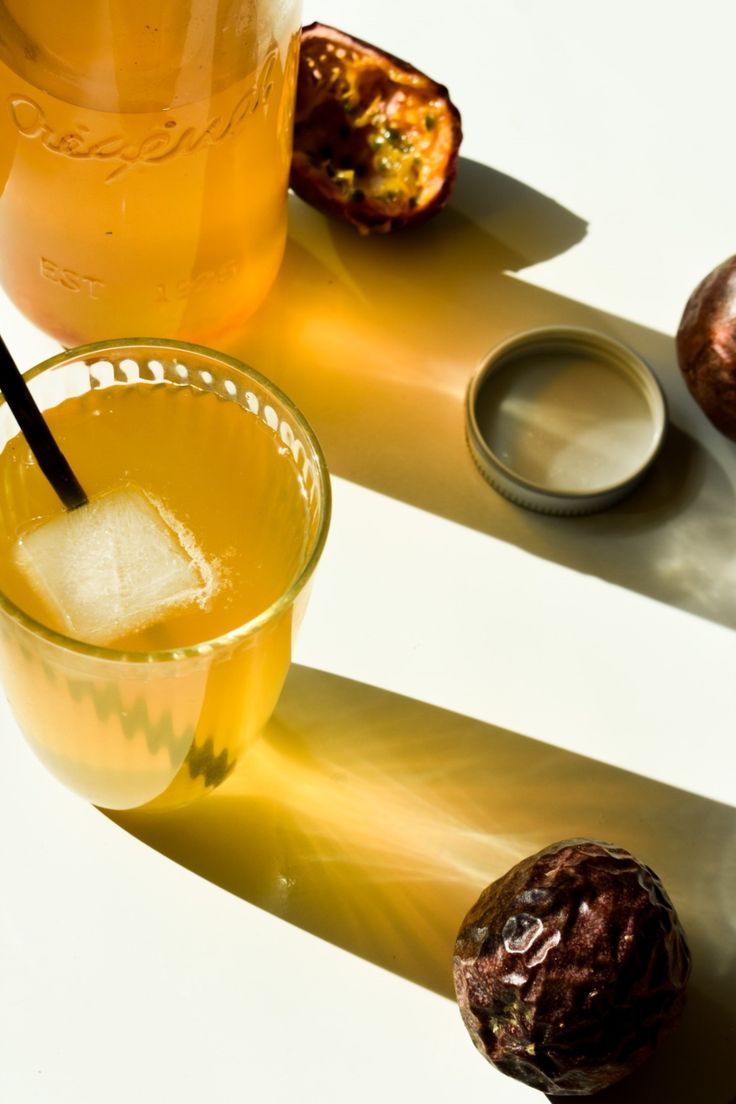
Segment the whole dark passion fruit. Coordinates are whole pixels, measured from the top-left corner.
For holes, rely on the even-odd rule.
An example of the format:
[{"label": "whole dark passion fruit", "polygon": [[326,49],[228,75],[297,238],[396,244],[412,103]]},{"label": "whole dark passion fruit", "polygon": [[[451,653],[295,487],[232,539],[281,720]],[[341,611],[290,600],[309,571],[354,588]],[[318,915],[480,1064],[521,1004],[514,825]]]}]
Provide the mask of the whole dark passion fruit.
[{"label": "whole dark passion fruit", "polygon": [[555,843],[520,863],[486,889],[465,918],[457,939],[454,958],[455,987],[463,1020],[477,1048],[501,1071],[550,1095],[590,1095],[616,1082],[642,1064],[682,1011],[690,965],[689,949],[675,911],[657,875],[623,849],[591,840],[573,839]]},{"label": "whole dark passion fruit", "polygon": [[731,439],[736,441],[736,255],[719,265],[701,281],[692,293],[685,307],[677,332],[677,349],[679,365],[691,394],[709,419],[720,431]]},{"label": "whole dark passion fruit", "polygon": [[443,87],[407,63],[337,29],[316,22],[302,29],[290,184],[299,197],[326,214],[343,219],[364,233],[385,233],[421,221],[441,209],[449,198],[456,174],[458,151],[462,136],[460,116]]}]

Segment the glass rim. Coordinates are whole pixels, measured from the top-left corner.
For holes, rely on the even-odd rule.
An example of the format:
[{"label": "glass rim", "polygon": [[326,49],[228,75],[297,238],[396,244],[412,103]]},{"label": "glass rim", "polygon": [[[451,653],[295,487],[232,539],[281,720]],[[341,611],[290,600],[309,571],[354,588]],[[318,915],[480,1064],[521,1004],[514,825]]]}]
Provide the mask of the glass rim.
[{"label": "glass rim", "polygon": [[[267,607],[254,617],[226,632],[196,643],[175,648],[147,651],[122,650],[88,643],[51,628],[27,613],[0,589],[0,608],[28,631],[52,644],[76,655],[127,664],[179,663],[184,660],[202,657],[253,636],[259,629],[273,621],[292,605],[309,580],[320,558],[326,539],[331,517],[332,500],[329,470],[319,441],[307,418],[290,398],[269,378],[239,359],[212,348],[187,341],[152,337],[148,338],[120,338],[94,342],[69,348],[35,365],[23,374],[27,382],[57,366],[82,360],[91,356],[115,350],[133,350],[146,347],[195,354],[226,365],[232,370],[253,380],[283,405],[303,433],[314,455],[318,477],[319,497],[319,516],[317,533],[311,550],[285,590]],[[0,409],[8,404],[0,392]]]}]

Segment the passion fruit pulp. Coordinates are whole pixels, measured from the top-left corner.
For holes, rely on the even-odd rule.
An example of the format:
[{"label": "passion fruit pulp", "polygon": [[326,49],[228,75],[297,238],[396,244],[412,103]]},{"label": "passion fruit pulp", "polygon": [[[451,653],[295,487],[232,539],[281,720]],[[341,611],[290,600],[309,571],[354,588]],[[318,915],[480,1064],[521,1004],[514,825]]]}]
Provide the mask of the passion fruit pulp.
[{"label": "passion fruit pulp", "polygon": [[363,233],[386,233],[424,220],[447,204],[455,180],[459,147],[462,137],[460,114],[450,99],[446,88],[405,62],[335,28],[315,22],[302,30],[290,184],[298,196],[322,212],[346,221]]},{"label": "passion fruit pulp", "polygon": [[689,949],[674,908],[655,872],[621,848],[585,838],[558,842],[522,861],[485,889],[464,920],[457,938],[453,965],[456,993],[463,1019],[476,1047],[501,1071],[550,1095],[580,1096],[592,1094],[619,1081],[647,1059],[662,1036],[673,1026],[682,1011],[690,968]]}]

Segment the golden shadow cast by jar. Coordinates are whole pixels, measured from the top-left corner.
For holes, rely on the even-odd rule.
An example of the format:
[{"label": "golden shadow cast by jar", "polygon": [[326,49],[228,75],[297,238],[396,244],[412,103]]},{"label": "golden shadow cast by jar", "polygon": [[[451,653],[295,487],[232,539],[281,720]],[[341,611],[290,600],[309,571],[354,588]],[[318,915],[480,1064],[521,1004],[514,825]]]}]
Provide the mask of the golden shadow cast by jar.
[{"label": "golden shadow cast by jar", "polygon": [[[233,344],[231,350],[281,385],[307,414],[322,441],[332,473],[502,539],[536,555],[600,578],[736,628],[736,571],[730,551],[736,541],[736,455],[695,406],[680,377],[670,337],[526,283],[514,274],[576,245],[585,236],[585,223],[545,196],[483,165],[463,160],[452,205],[429,224],[393,237],[363,238],[292,199],[286,258],[272,294]],[[651,472],[632,495],[608,511],[580,519],[542,517],[510,504],[488,487],[472,461],[465,439],[464,394],[476,368],[488,350],[518,331],[545,325],[572,325],[596,329],[630,346],[650,364],[665,392],[671,421],[665,444]]]},{"label": "golden shadow cast by jar", "polygon": [[525,856],[558,839],[587,835],[626,847],[660,875],[683,921],[693,954],[693,972],[685,1018],[647,1066],[604,1097],[615,1104],[725,1099],[732,1086],[731,1048],[736,1025],[732,996],[736,986],[736,810],[466,717],[332,675],[298,666],[293,668],[271,724],[231,776],[210,798],[176,811],[110,813],[116,823],[148,845],[222,888],[332,943],[445,996],[452,997],[451,958],[457,928],[482,887]]}]

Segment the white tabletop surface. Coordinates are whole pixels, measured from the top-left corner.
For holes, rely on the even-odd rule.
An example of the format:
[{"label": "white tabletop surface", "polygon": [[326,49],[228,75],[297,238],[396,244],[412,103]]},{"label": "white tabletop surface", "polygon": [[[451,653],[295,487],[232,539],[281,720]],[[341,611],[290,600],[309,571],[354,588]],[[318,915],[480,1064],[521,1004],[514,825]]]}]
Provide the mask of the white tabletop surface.
[{"label": "white tabletop surface", "polygon": [[[691,938],[694,969],[686,1018],[649,1067],[609,1097],[615,1101],[727,1104],[736,1093],[736,773],[733,718],[736,611],[736,446],[717,434],[689,397],[678,374],[672,341],[686,297],[710,268],[736,250],[732,73],[736,10],[730,2],[471,0],[452,6],[378,0],[363,5],[307,0],[304,19],[332,23],[408,59],[449,86],[464,118],[463,159],[453,206],[409,240],[363,240],[293,201],[287,257],[274,294],[235,350],[282,385],[314,421],[334,476],[334,520],[282,704],[250,763],[214,797],[171,819],[109,818],[59,787],[28,751],[4,702],[0,707],[3,795],[0,805],[0,1100],[13,1104],[165,1102],[533,1101],[542,1097],[498,1073],[474,1051],[451,997],[449,966],[455,930],[482,887],[526,854],[562,837],[587,834],[626,846],[661,873]],[[672,428],[658,467],[632,499],[596,519],[546,519],[512,507],[484,484],[466,450],[461,417],[464,388],[483,352],[508,333],[554,321],[592,326],[625,341],[648,359],[668,397]],[[1,300],[0,326],[24,369],[59,348]]]}]

